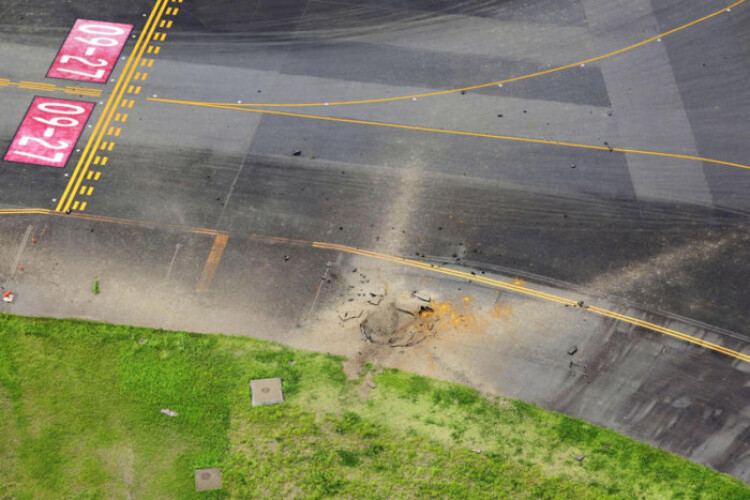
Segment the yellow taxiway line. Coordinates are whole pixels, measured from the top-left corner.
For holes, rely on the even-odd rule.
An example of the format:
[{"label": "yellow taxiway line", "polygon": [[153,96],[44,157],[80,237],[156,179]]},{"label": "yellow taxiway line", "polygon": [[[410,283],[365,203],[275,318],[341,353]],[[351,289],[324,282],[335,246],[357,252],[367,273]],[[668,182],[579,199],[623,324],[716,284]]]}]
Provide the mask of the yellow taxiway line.
[{"label": "yellow taxiway line", "polygon": [[96,155],[105,133],[108,129],[125,91],[129,84],[146,47],[150,41],[156,26],[169,0],[157,0],[142,30],[122,72],[118,78],[113,91],[110,95],[79,160],[61,197],[55,210],[61,212],[69,210],[92,161]]},{"label": "yellow taxiway line", "polygon": [[[222,254],[230,237],[247,237],[261,241],[308,246],[319,249],[342,252],[393,263],[470,281],[513,292],[522,295],[570,307],[578,307],[583,312],[613,319],[671,337],[746,362],[750,362],[750,355],[720,345],[694,336],[647,321],[593,305],[579,306],[577,301],[563,296],[541,291],[522,285],[477,275],[467,272],[429,263],[333,243],[317,242],[253,234],[233,234],[213,229],[161,224],[152,222],[79,213],[66,215],[77,219],[156,229],[169,229],[214,236],[214,243],[199,280],[198,291],[204,291],[215,273]],[[0,209],[0,215],[19,214],[44,214],[65,217],[65,214],[49,210],[48,209]]]},{"label": "yellow taxiway line", "polygon": [[[734,8],[746,2],[748,0],[739,0],[714,12],[665,32],[653,36],[639,42],[617,50],[598,56],[537,72],[481,84],[452,89],[393,97],[346,101],[319,102],[297,103],[247,103],[239,105],[246,107],[300,107],[333,106],[367,104],[390,102],[411,99],[416,99],[441,95],[459,92],[463,92],[496,86],[528,79],[553,73],[595,62],[627,52],[681,31],[729,11]],[[230,105],[234,103],[213,103]]]},{"label": "yellow taxiway line", "polygon": [[147,98],[151,101],[176,104],[223,109],[275,115],[327,121],[354,124],[383,127],[407,130],[429,132],[443,134],[485,138],[519,142],[559,146],[609,152],[629,153],[660,157],[675,158],[708,163],[745,169],[750,169],[750,165],[746,165],[717,159],[671,153],[576,143],[482,133],[411,125],[332,117],[265,109],[257,109],[240,107],[236,105],[226,105],[159,98]]}]

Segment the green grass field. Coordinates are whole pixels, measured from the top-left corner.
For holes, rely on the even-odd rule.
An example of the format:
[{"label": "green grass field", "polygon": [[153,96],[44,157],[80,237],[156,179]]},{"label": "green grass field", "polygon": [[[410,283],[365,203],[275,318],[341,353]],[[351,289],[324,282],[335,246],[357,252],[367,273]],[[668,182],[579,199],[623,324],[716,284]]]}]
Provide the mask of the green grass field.
[{"label": "green grass field", "polygon": [[[283,498],[287,497],[412,498],[750,498],[750,488],[739,481],[599,427],[517,401],[497,398],[488,399],[471,389],[389,369],[371,373],[375,387],[362,394],[362,381],[349,382],[344,375],[340,358],[290,349],[279,345],[243,338],[196,335],[72,320],[56,320],[0,315],[0,498]],[[287,401],[279,406],[251,407],[248,380],[281,376]],[[225,487],[219,491],[195,493],[193,469],[220,466]],[[161,407],[179,412],[177,418],[161,414]]]}]

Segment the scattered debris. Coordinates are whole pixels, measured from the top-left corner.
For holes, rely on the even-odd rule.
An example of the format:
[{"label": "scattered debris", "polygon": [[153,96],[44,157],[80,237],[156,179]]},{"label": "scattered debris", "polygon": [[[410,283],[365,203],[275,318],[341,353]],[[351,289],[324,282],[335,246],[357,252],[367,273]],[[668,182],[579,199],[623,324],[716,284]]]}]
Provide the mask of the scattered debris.
[{"label": "scattered debris", "polygon": [[15,298],[15,296],[10,290],[3,295],[3,302],[8,303],[13,303]]},{"label": "scattered debris", "polygon": [[372,312],[360,323],[360,332],[365,340],[370,343],[392,347],[410,347],[420,343],[430,336],[434,335],[435,326],[439,318],[432,307],[415,304],[397,304],[389,301],[387,304]]},{"label": "scattered debris", "polygon": [[290,256],[288,255],[284,255],[284,260],[285,262],[289,260],[290,258]]},{"label": "scattered debris", "polygon": [[141,346],[142,345],[147,343],[147,339],[143,338],[140,338],[138,342]]},{"label": "scattered debris", "polygon": [[301,150],[296,150],[291,154],[294,156],[301,156],[302,153]]},{"label": "scattered debris", "polygon": [[578,350],[577,346],[573,345],[574,346],[570,346],[567,351],[568,355],[572,355],[576,354]]},{"label": "scattered debris", "polygon": [[177,412],[166,408],[162,408],[160,411],[161,413],[170,417],[174,417],[178,416],[178,413]]},{"label": "scattered debris", "polygon": [[575,459],[580,462],[585,458],[585,456],[584,454],[580,454],[576,456]]},{"label": "scattered debris", "polygon": [[371,293],[372,297],[373,298],[368,299],[368,304],[376,306],[380,305],[381,302],[383,298],[383,296],[379,295],[375,295]]},{"label": "scattered debris", "polygon": [[429,295],[419,292],[415,290],[416,291],[413,291],[411,295],[416,298],[424,302],[428,302],[428,303],[432,301],[432,299]]},{"label": "scattered debris", "polygon": [[481,449],[471,449],[470,451],[477,454],[481,454]]},{"label": "scattered debris", "polygon": [[587,308],[589,307],[585,305],[583,300],[579,300],[576,305],[581,308]]},{"label": "scattered debris", "polygon": [[352,319],[356,319],[361,317],[363,313],[364,312],[360,310],[358,314],[355,315],[353,312],[349,311],[344,311],[343,313],[339,313],[339,316],[342,321],[347,321]]}]

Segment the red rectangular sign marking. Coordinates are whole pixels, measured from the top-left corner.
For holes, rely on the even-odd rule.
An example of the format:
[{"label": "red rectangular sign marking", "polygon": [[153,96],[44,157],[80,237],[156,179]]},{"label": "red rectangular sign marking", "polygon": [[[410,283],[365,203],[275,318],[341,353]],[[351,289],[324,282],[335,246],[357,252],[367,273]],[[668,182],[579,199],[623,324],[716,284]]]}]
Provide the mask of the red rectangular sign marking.
[{"label": "red rectangular sign marking", "polygon": [[64,42],[46,76],[49,77],[105,83],[114,67],[132,29],[133,25],[78,19]]},{"label": "red rectangular sign marking", "polygon": [[94,103],[42,97],[35,97],[9,148],[4,157],[5,161],[60,167],[64,167],[72,152],[79,137],[94,107]]}]

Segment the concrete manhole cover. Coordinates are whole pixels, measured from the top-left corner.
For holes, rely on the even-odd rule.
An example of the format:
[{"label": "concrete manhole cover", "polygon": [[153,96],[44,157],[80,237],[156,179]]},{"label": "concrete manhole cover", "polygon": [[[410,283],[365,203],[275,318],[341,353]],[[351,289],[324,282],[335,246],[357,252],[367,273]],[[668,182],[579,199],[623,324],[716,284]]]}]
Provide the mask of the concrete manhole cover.
[{"label": "concrete manhole cover", "polygon": [[196,491],[200,491],[221,489],[222,485],[220,468],[208,468],[204,469],[195,469],[195,477]]},{"label": "concrete manhole cover", "polygon": [[266,405],[283,403],[284,401],[280,378],[271,378],[267,379],[250,380],[250,386],[252,402],[252,406]]}]

